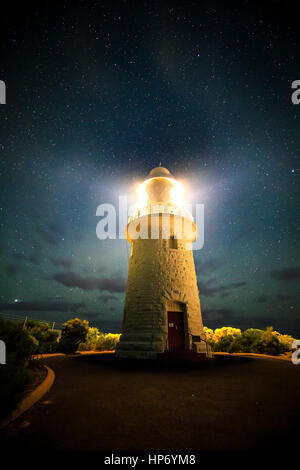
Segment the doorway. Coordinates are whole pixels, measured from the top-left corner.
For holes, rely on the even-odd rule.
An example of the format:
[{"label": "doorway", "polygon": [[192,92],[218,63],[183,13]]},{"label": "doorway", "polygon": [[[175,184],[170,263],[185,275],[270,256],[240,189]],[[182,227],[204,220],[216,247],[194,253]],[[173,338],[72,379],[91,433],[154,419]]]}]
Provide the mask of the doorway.
[{"label": "doorway", "polygon": [[183,312],[175,311],[168,311],[168,346],[169,350],[185,349],[184,321],[183,316]]}]

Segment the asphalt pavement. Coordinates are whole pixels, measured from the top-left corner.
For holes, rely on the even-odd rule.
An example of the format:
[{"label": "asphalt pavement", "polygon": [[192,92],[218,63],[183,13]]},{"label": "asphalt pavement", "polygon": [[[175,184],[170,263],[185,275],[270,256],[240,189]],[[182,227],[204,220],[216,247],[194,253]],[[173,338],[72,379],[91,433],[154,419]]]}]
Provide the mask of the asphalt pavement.
[{"label": "asphalt pavement", "polygon": [[299,388],[300,384],[300,367],[282,360],[226,356],[218,356],[213,360],[194,363],[128,361],[117,359],[111,354],[48,357],[42,361],[53,369],[56,375],[54,386],[40,401],[13,423],[0,432],[1,446],[15,452],[19,449],[54,450],[92,449],[119,450],[158,449],[162,450],[187,449],[292,449],[296,444],[300,418]]}]

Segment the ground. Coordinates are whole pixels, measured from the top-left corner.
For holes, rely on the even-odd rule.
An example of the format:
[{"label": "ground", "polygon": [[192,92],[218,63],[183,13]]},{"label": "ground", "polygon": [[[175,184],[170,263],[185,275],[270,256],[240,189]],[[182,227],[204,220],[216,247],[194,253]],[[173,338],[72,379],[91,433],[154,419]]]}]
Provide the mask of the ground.
[{"label": "ground", "polygon": [[300,421],[299,393],[300,377],[300,366],[293,365],[288,361],[249,357],[218,356],[212,361],[187,363],[135,363],[116,359],[113,354],[48,357],[42,361],[55,371],[56,379],[52,389],[26,413],[0,433],[0,439],[7,449],[110,449],[231,449],[292,448],[296,443],[296,429]]},{"label": "ground", "polygon": [[26,388],[26,394],[31,392],[37,388],[43,381],[46,378],[47,374],[46,368],[42,367],[41,363],[33,360],[29,367],[29,382],[27,387]]}]

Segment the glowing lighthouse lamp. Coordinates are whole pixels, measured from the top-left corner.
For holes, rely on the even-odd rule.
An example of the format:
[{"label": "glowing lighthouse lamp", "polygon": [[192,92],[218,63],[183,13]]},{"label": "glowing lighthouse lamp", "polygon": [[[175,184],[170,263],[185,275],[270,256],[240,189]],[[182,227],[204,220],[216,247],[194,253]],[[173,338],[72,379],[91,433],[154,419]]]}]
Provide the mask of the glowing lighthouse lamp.
[{"label": "glowing lighthouse lamp", "polygon": [[211,356],[203,328],[192,246],[192,242],[197,238],[197,229],[190,214],[183,209],[183,187],[166,168],[157,167],[150,172],[147,178],[137,189],[138,201],[135,211],[129,219],[126,231],[126,238],[131,245],[122,334],[116,353],[117,357],[154,359],[167,352],[174,353],[189,351]]}]

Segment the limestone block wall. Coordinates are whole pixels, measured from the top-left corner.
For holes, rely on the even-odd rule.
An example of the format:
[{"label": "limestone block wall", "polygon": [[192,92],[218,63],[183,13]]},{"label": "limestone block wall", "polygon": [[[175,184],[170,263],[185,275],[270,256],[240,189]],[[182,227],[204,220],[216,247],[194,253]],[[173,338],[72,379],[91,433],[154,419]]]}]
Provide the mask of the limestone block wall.
[{"label": "limestone block wall", "polygon": [[123,331],[117,350],[117,357],[138,357],[153,358],[164,352],[167,347],[168,330],[167,319],[167,310],[172,310],[170,303],[175,303],[184,311],[185,335],[186,349],[192,349],[192,335],[205,339],[203,328],[195,268],[193,254],[193,250],[186,250],[186,244],[184,240],[177,240],[177,249],[170,249],[170,239],[139,239],[131,241],[131,255],[129,261],[128,281],[127,286],[124,312]]}]

